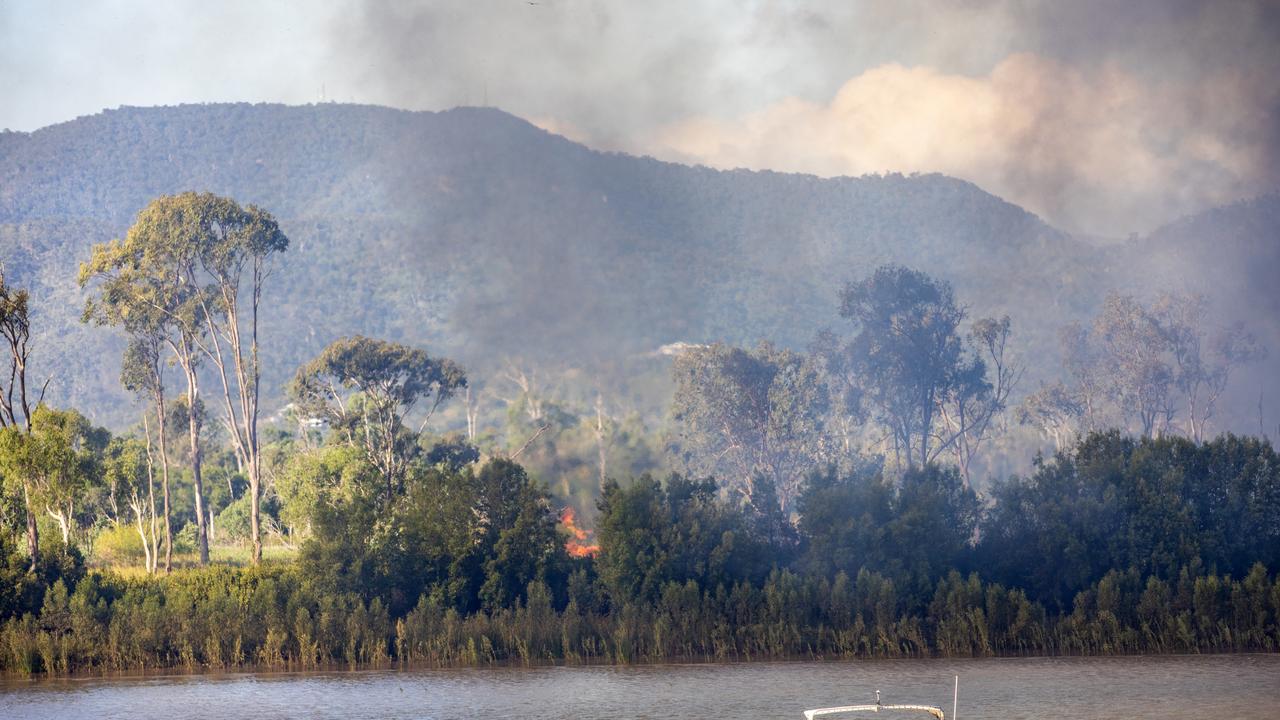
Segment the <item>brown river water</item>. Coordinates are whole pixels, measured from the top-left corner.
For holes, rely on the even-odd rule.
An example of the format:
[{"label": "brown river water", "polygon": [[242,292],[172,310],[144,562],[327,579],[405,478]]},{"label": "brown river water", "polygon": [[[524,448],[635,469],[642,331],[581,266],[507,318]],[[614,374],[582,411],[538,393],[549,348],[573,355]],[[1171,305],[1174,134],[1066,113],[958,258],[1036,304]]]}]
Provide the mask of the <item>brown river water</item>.
[{"label": "brown river water", "polygon": [[[1133,718],[1280,718],[1280,654],[1103,658],[1068,658],[747,663],[597,667],[499,668],[274,674],[186,675],[58,680],[0,680],[0,718],[110,718],[184,720],[246,718],[386,718],[656,719],[787,718],[802,720],[804,709],[871,702],[878,688],[884,703],[922,703],[942,707],[951,719],[953,676],[960,675],[958,720],[1056,718],[1107,720]],[[929,717],[884,713],[837,717]]]}]

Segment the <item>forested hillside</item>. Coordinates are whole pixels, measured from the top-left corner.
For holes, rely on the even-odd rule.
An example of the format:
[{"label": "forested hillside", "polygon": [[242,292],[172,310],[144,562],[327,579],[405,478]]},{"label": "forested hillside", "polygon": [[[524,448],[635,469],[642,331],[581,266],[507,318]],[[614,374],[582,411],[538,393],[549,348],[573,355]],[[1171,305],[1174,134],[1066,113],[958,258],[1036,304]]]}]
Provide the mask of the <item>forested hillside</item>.
[{"label": "forested hillside", "polygon": [[[33,292],[34,376],[52,378],[48,396],[57,404],[82,408],[99,422],[122,426],[137,416],[117,382],[119,337],[80,324],[83,296],[74,279],[92,244],[121,235],[150,198],[185,190],[210,191],[267,208],[292,241],[267,289],[263,322],[265,401],[270,408],[284,402],[280,388],[295,368],[338,336],[356,333],[424,346],[479,370],[514,366],[579,383],[582,397],[602,390],[616,405],[658,418],[670,392],[660,346],[678,341],[750,344],[761,338],[803,349],[820,328],[839,325],[838,288],[884,262],[902,262],[952,283],[974,316],[1011,315],[1013,350],[1034,359],[1022,390],[1057,372],[1058,331],[1066,322],[1088,318],[1112,287],[1140,294],[1162,289],[1207,291],[1226,309],[1257,324],[1264,344],[1279,349],[1274,280],[1278,202],[1274,196],[1191,218],[1145,238],[1103,248],[1076,240],[968,182],[938,175],[824,179],[768,172],[718,171],[592,151],[495,109],[462,108],[436,114],[336,104],[299,107],[236,104],[120,109],[27,133],[0,133],[0,252],[9,279]],[[1258,381],[1253,383],[1234,420],[1257,432]],[[1280,396],[1278,388],[1262,399],[1269,409]]]}]

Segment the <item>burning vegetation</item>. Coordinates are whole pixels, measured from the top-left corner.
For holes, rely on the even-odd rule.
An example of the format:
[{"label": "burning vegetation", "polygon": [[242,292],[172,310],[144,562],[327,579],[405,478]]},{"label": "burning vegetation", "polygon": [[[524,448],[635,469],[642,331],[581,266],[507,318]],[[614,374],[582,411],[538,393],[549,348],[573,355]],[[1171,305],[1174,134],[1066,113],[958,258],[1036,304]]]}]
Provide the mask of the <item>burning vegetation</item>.
[{"label": "burning vegetation", "polygon": [[589,542],[588,538],[594,533],[579,527],[576,523],[576,511],[571,507],[566,506],[560,513],[560,523],[568,530],[570,537],[566,543],[565,548],[569,555],[575,558],[594,557],[600,552],[600,545],[593,541]]}]

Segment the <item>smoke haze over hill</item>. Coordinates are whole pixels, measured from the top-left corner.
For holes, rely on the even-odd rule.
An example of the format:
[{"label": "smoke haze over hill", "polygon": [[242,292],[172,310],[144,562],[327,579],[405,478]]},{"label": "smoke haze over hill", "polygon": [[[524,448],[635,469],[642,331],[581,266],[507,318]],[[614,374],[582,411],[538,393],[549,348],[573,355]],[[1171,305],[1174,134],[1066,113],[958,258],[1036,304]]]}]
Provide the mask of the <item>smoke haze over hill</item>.
[{"label": "smoke haze over hill", "polygon": [[[480,104],[500,107],[594,147],[710,165],[837,175],[870,172],[941,172],[969,180],[1074,232],[1124,237],[1212,207],[1276,190],[1278,161],[1280,9],[1268,2],[1010,3],[1001,1],[807,4],[795,3],[533,3],[491,0],[474,4],[353,2],[273,4],[268,8],[230,3],[139,8],[0,3],[0,77],[13,100],[0,114],[0,125],[26,130],[117,104],[155,105],[203,100],[360,101],[416,110]],[[96,67],[92,83],[77,68],[87,60]],[[66,38],[54,56],[48,38]]]},{"label": "smoke haze over hill", "polygon": [[[606,387],[645,412],[661,412],[667,390],[637,379],[666,373],[653,351],[665,343],[722,341],[750,345],[762,338],[803,349],[821,327],[840,327],[836,297],[841,284],[887,262],[904,262],[953,283],[972,317],[1011,315],[1017,351],[1036,360],[1030,383],[1056,375],[1059,328],[1094,313],[1106,292],[1118,289],[1150,298],[1160,290],[1204,292],[1219,304],[1215,322],[1245,320],[1271,347],[1280,347],[1275,283],[1277,200],[1273,195],[1187,220],[1138,242],[1100,248],[1080,241],[972,184],[939,175],[820,179],[812,176],[696,168],[589,150],[494,109],[460,109],[438,114],[326,104],[309,107],[223,105],[113,111],[32,133],[0,135],[0,239],[10,275],[39,296],[40,365],[53,379],[51,398],[84,408],[103,421],[120,422],[132,412],[115,380],[118,338],[77,322],[83,296],[73,279],[91,244],[121,235],[150,197],[195,188],[227,194],[272,210],[293,242],[268,290],[265,378],[269,405],[281,402],[280,387],[293,369],[337,336],[360,333],[413,343],[453,356],[483,374],[514,360],[546,368],[576,368],[589,386]],[[1263,366],[1244,377],[1227,426],[1255,432],[1280,398]]]}]

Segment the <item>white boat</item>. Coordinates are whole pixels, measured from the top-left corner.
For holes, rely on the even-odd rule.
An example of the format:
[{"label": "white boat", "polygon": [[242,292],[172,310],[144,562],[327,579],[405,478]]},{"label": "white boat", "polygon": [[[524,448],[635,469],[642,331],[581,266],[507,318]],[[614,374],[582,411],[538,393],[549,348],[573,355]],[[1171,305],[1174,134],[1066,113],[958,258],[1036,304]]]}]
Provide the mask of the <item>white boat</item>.
[{"label": "white boat", "polygon": [[[850,713],[877,713],[884,712],[917,713],[930,715],[938,720],[945,720],[945,712],[940,708],[933,706],[914,704],[882,704],[879,690],[877,690],[875,704],[854,705],[813,709],[803,712],[807,720],[813,720],[817,717]],[[958,676],[955,687],[956,698],[958,701]],[[955,713],[955,707],[953,703],[953,720]]]}]

